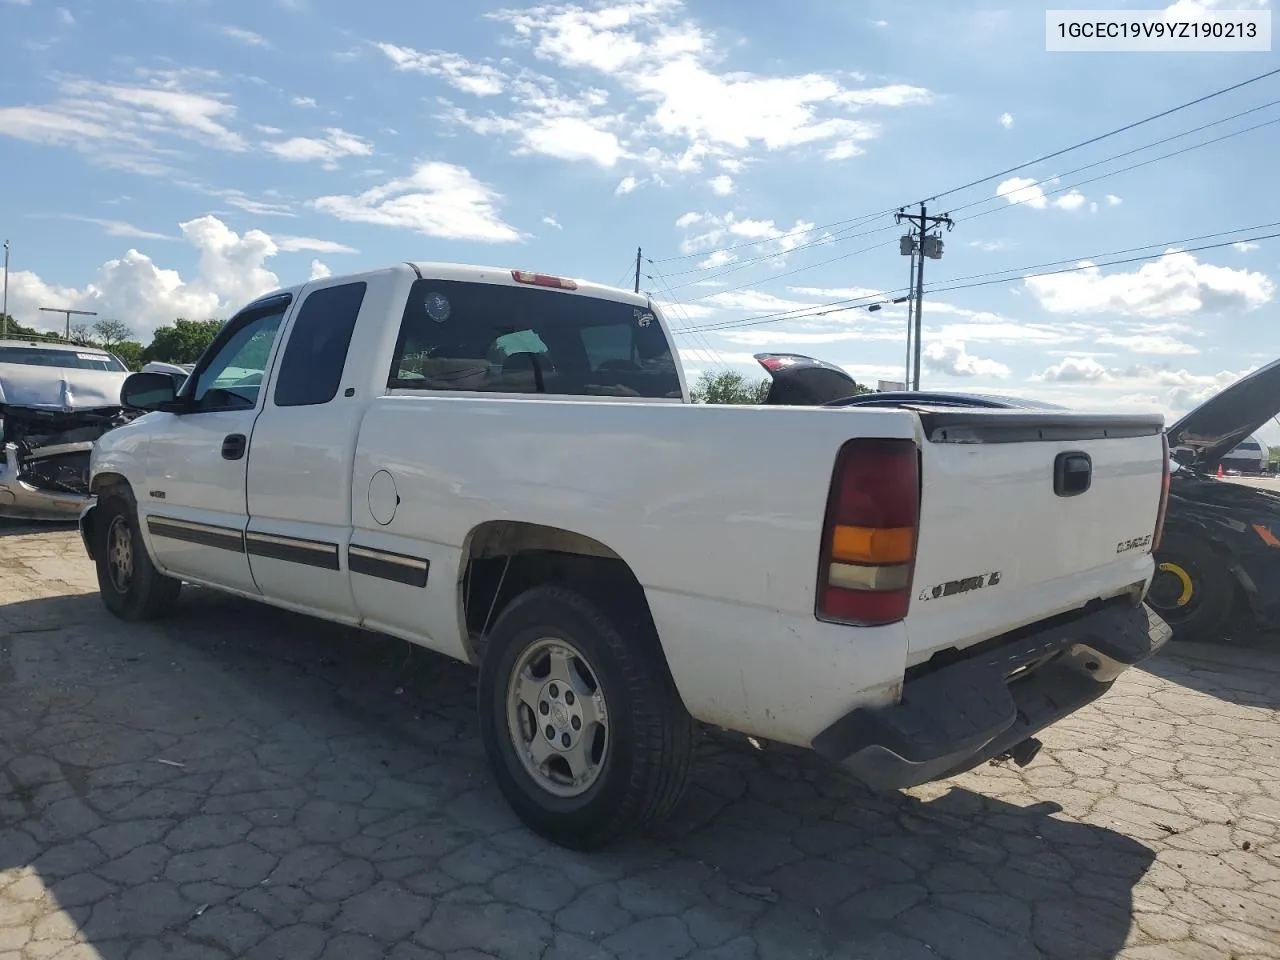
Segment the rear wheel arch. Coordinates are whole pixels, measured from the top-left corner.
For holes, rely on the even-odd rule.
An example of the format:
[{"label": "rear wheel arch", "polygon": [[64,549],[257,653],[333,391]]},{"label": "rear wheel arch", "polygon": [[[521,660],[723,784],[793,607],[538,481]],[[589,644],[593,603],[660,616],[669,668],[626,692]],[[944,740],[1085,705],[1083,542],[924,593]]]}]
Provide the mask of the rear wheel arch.
[{"label": "rear wheel arch", "polygon": [[657,638],[645,589],[631,566],[616,551],[595,538],[563,528],[518,521],[488,521],[473,528],[465,539],[459,570],[459,609],[470,649],[477,663],[484,655],[485,634],[494,625],[505,608],[524,591],[544,584],[565,585],[603,607],[620,607],[643,620]]}]

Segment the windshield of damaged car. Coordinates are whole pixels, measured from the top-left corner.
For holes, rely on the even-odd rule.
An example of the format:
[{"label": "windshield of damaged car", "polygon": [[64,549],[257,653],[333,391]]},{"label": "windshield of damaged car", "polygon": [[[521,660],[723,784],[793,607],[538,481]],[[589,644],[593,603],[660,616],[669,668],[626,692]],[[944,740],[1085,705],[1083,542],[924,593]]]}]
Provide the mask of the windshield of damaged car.
[{"label": "windshield of damaged car", "polygon": [[0,346],[0,363],[7,363],[57,368],[122,372],[127,372],[127,367],[112,355],[61,349],[25,347]]}]

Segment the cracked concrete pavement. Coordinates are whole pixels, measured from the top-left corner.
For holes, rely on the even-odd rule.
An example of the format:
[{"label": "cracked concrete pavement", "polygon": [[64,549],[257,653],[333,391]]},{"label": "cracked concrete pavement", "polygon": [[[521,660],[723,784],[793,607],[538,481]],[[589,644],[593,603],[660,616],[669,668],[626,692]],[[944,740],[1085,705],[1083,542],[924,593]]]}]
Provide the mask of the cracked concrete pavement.
[{"label": "cracked concrete pavement", "polygon": [[562,851],[522,829],[492,786],[476,734],[473,671],[403,643],[190,588],[176,617],[161,624],[132,628],[106,615],[74,531],[0,531],[0,960],[211,960],[215,958],[535,960],[710,960],[1091,958],[1259,958],[1280,956],[1280,651],[1187,646],[1127,675],[1103,700],[1048,732],[1043,752],[1027,769],[994,766],[901,794],[877,797],[803,752],[706,732],[689,797],[672,821],[607,851],[588,855]]}]

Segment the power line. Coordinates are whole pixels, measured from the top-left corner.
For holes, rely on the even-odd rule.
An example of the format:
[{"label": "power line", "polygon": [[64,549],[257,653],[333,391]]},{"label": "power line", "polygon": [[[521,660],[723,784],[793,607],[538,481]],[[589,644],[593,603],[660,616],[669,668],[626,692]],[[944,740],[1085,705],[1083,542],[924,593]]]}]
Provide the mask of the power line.
[{"label": "power line", "polygon": [[[953,213],[988,203],[998,205],[964,218],[967,222],[1017,206],[1026,204],[1062,193],[1242,135],[1280,122],[1277,117],[1123,167],[1036,194],[1029,194],[1022,199],[1008,200],[1004,197],[988,197],[953,209]],[[1028,191],[1049,181],[1096,167],[1224,122],[1280,103],[1276,100],[1229,117],[1083,166],[1056,177],[1037,181],[1020,188],[1016,193]],[[772,281],[844,260],[892,244],[894,240],[865,247],[855,251],[772,275],[761,282]],[[750,283],[691,298],[684,302],[691,303],[722,293],[736,292],[756,284]],[[863,236],[890,230],[891,225],[856,235]],[[773,255],[743,262],[741,268],[765,259],[771,259]],[[693,284],[676,284],[673,289],[682,289]],[[706,279],[711,279],[734,271],[726,271]]]},{"label": "power line", "polygon": [[[985,176],[924,198],[928,202],[983,184],[1042,162],[1058,157],[1144,125],[1279,74],[1280,68],[1276,68],[1108,131],[990,175]],[[896,204],[883,210],[862,216],[844,219],[772,237],[746,241],[711,250],[660,258],[650,263],[665,263],[723,252],[808,234],[835,227],[869,222],[892,213],[907,204]]]},{"label": "power line", "polygon": [[[1280,104],[1280,98],[1161,139],[1043,179],[1034,181],[1019,189],[1027,189],[1082,172],[1182,138]],[[1223,139],[1247,133],[1277,121],[1271,120],[1212,139],[1142,162],[1151,163],[1218,142]],[[953,214],[1003,197],[984,197],[950,210]],[[1128,167],[1105,174],[1109,176],[1129,171],[1135,167]],[[1087,180],[1071,186],[1079,186],[1095,180]]]},{"label": "power line", "polygon": [[694,336],[697,346],[713,358],[715,363],[722,367],[728,367],[719,351],[709,340],[706,335],[699,332],[682,304],[676,299],[665,277],[657,267],[652,267],[658,275],[656,279],[651,275],[645,274],[646,278],[661,284],[666,290],[668,295],[671,299],[673,320],[679,320],[674,315],[677,310],[683,317],[682,329],[674,332],[688,333]]},{"label": "power line", "polygon": [[[1044,198],[1050,196],[1120,174],[1144,167],[1154,163],[1239,136],[1280,122],[1280,117],[1269,120],[1173,151],[1090,178],[1072,183],[1043,193]],[[1028,199],[995,207],[970,216],[966,220],[971,221],[1014,205],[1029,202]],[[1004,198],[987,198],[986,202]]]},{"label": "power line", "polygon": [[[771,314],[760,315],[741,321],[731,321],[697,326],[690,329],[699,332],[723,330],[783,321],[809,318],[849,309],[860,309],[874,304],[892,304],[891,294],[899,293],[909,288],[897,288]],[[1077,266],[1034,273],[1021,272],[1035,267],[1012,268],[998,273],[1020,273],[1018,277],[997,277],[993,279],[979,279],[991,274],[982,274],[942,281],[947,285],[930,288],[930,293],[941,293],[1034,278],[1139,262],[1156,262],[1171,253],[1166,252],[1155,256],[1145,255],[1099,263],[1092,262],[1081,265],[1079,261],[1090,261],[1113,254],[1104,254],[1069,259],[1077,262]],[[1220,248],[1240,243],[1280,238],[1280,232],[1252,236],[1171,251],[1181,253],[1191,253]],[[1190,240],[1221,236],[1280,225],[1279,221],[1275,223],[1204,235]],[[1128,249],[1135,250],[1163,246],[1173,246],[1183,241],[1167,241]],[[1065,259],[1051,262],[1051,264],[1069,262]]]}]

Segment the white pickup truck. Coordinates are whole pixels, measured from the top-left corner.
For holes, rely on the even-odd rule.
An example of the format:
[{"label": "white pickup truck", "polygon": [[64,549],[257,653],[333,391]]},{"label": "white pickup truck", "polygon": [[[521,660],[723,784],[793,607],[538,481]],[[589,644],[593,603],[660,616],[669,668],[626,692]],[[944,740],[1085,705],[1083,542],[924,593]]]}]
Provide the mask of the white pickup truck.
[{"label": "white pickup truck", "polygon": [[166,374],[134,373],[121,392],[124,405],[149,412],[97,440],[90,465],[95,501],[80,523],[107,608],[129,621],[158,617],[174,607],[182,580],[394,636],[479,666],[479,727],[500,790],[528,826],[563,845],[592,848],[673,807],[687,780],[696,721],[815,750],[876,788],[901,788],[952,775],[1000,755],[1029,763],[1038,731],[1101,695],[1125,668],[1146,658],[1168,638],[1167,626],[1144,605],[1168,482],[1161,417],[914,406],[878,409],[691,404],[665,320],[645,296],[537,273],[411,262],[362,274],[313,280],[256,300],[228,321],[179,390]]}]

